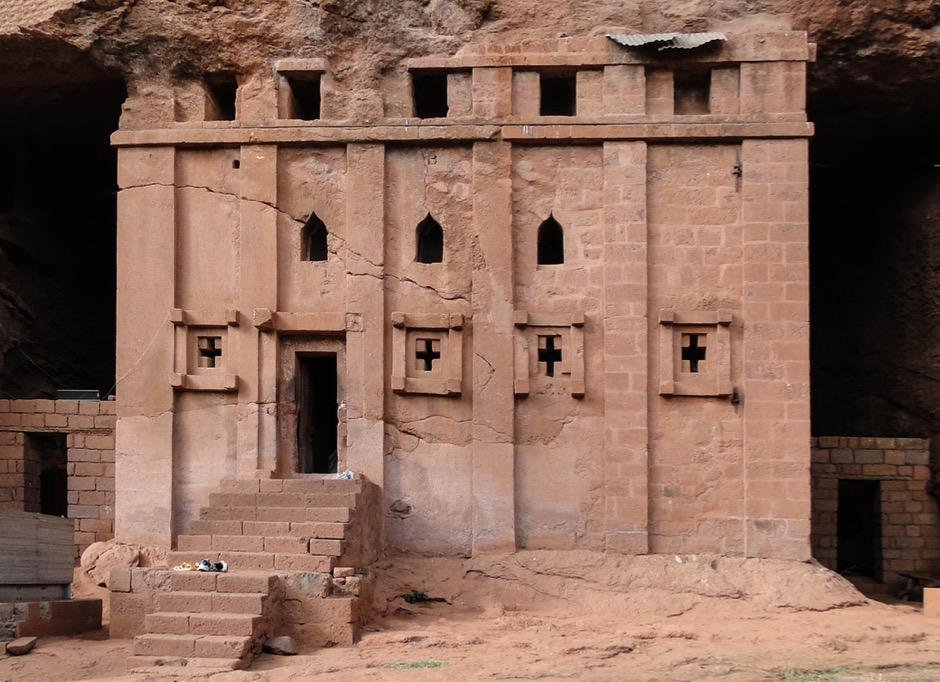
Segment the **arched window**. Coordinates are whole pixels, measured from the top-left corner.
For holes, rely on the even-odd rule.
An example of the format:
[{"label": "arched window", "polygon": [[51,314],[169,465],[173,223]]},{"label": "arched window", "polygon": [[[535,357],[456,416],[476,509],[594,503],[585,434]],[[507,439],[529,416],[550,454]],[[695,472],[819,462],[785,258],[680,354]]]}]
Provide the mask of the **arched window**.
[{"label": "arched window", "polygon": [[328,231],[326,226],[314,211],[304,226],[301,234],[302,250],[301,259],[305,261],[326,261],[328,257],[327,239]]},{"label": "arched window", "polygon": [[425,263],[440,263],[443,259],[443,231],[441,226],[429,213],[416,227],[416,262]]},{"label": "arched window", "polygon": [[537,264],[542,265],[564,264],[564,235],[562,226],[551,215],[539,226],[537,238]]}]

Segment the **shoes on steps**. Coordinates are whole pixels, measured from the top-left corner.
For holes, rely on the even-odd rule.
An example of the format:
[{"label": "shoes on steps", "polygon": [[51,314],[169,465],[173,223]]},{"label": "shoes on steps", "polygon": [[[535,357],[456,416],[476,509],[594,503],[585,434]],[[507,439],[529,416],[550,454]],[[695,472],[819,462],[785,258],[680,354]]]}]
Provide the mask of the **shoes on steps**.
[{"label": "shoes on steps", "polygon": [[196,569],[197,571],[206,572],[227,572],[228,567],[226,561],[213,562],[207,559],[203,559],[198,562]]}]

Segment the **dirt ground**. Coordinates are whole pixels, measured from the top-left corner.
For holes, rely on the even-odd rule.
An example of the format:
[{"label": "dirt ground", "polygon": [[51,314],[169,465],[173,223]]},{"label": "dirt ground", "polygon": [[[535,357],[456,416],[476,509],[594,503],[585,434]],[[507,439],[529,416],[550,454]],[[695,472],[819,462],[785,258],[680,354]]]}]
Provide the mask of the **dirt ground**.
[{"label": "dirt ground", "polygon": [[[121,679],[127,681],[208,679],[212,682],[328,680],[555,679],[693,682],[700,680],[882,681],[921,682],[940,679],[940,619],[926,620],[918,603],[868,601],[843,579],[814,564],[698,557],[618,557],[578,552],[521,552],[510,556],[469,560],[398,558],[377,566],[376,606],[383,612],[364,628],[356,646],[308,650],[291,657],[261,655],[248,670],[204,675],[193,669],[168,667],[165,674],[128,675],[131,640],[110,640],[104,631],[80,638],[45,638],[26,656],[0,658],[0,681]],[[427,600],[408,604],[401,595],[426,593]]]}]

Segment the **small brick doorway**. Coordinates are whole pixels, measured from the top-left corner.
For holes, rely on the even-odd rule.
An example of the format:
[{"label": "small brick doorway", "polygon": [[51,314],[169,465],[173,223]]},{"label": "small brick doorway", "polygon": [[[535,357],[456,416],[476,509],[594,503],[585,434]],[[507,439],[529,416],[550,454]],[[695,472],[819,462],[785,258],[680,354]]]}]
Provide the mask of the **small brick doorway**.
[{"label": "small brick doorway", "polygon": [[883,579],[881,509],[881,481],[869,479],[838,479],[837,553],[837,571],[842,574],[869,577],[880,583]]}]

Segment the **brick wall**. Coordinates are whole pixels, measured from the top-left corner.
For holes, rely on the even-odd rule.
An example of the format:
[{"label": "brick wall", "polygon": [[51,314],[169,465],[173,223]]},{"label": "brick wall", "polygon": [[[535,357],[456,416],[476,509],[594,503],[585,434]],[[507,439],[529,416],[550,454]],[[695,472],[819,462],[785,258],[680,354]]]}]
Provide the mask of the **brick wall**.
[{"label": "brick wall", "polygon": [[881,552],[884,583],[900,580],[897,572],[940,573],[940,513],[937,502],[926,492],[929,479],[929,440],[907,438],[821,437],[812,439],[812,540],[814,557],[826,567],[836,570],[838,554],[839,479],[879,481],[880,495]]},{"label": "brick wall", "polygon": [[0,400],[0,510],[40,512],[40,456],[37,450],[29,446],[29,434],[64,434],[66,438],[68,489],[68,517],[75,522],[75,555],[79,556],[91,543],[114,538],[114,447],[115,403],[111,401],[31,400]]}]

